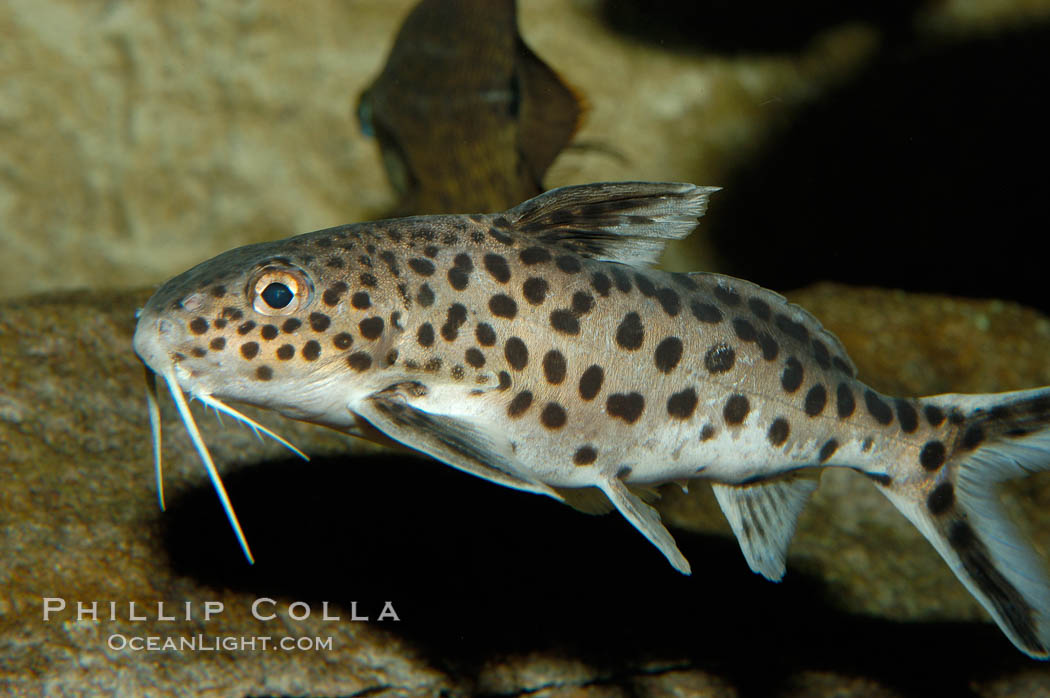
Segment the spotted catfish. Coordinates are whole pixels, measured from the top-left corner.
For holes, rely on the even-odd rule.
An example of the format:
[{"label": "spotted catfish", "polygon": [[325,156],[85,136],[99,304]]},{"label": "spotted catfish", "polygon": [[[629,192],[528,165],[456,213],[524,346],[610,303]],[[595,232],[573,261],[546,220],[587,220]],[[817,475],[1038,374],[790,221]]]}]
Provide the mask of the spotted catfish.
[{"label": "spotted catfish", "polygon": [[165,379],[246,554],[251,554],[210,457],[186,406],[185,393],[247,421],[227,401],[243,402],[368,438],[399,442],[461,470],[512,488],[549,496],[588,512],[617,509],[684,574],[691,568],[647,499],[659,483],[709,481],[752,570],[779,581],[796,521],[823,468],[846,467],[865,475],[919,528],[1016,646],[1033,657],[1046,658],[1050,644],[1050,589],[1042,561],[1003,515],[994,490],[998,482],[1050,467],[1050,388],[992,395],[944,395],[915,399],[891,399],[861,384],[840,342],[806,311],[749,282],[710,273],[676,274],[649,269],[667,239],[682,238],[694,228],[713,189],[684,184],[605,183],[555,189],[500,214],[427,216],[349,225],[231,250],[174,278],[157,291],[142,311],[133,346],[146,365],[158,476],[160,434],[154,375]]}]

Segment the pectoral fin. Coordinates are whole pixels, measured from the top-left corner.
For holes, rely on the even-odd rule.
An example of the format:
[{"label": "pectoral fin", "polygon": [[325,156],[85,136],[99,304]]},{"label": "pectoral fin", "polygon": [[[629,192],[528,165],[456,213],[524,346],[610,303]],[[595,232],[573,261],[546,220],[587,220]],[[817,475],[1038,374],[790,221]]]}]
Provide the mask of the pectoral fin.
[{"label": "pectoral fin", "polygon": [[517,473],[510,455],[510,445],[504,438],[489,433],[472,425],[459,416],[429,413],[410,404],[411,393],[400,386],[393,386],[382,392],[372,395],[361,404],[354,406],[354,411],[392,439],[466,472],[507,487],[548,496],[563,502],[562,497],[549,486],[539,481],[526,479]]},{"label": "pectoral fin", "polygon": [[751,569],[772,581],[780,581],[784,574],[786,554],[800,514],[809,496],[817,487],[816,479],[795,475],[791,475],[772,481],[743,486],[712,484],[713,491],[741,547],[743,553]]},{"label": "pectoral fin", "polygon": [[647,504],[638,496],[633,493],[622,480],[616,477],[609,477],[600,481],[598,485],[621,514],[651,542],[662,552],[675,569],[685,574],[691,574],[690,564],[678,548],[673,538],[664,526],[656,509]]}]

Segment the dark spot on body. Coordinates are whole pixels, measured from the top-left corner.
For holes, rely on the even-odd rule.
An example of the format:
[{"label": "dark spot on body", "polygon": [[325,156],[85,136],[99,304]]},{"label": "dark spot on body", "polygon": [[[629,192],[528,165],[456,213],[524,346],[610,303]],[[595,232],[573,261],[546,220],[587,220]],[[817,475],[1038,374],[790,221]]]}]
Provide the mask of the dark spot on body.
[{"label": "dark spot on body", "polygon": [[825,345],[820,341],[814,338],[812,345],[814,353],[814,357],[820,367],[826,370],[830,368],[830,355]]},{"label": "dark spot on body", "polygon": [[597,458],[597,452],[594,446],[586,445],[577,449],[573,456],[573,463],[578,466],[583,466],[591,464],[595,462]]},{"label": "dark spot on body", "polygon": [[743,318],[738,318],[733,319],[732,323],[735,333],[740,340],[746,342],[753,342],[757,340],[757,332],[755,328],[750,322]]},{"label": "dark spot on body", "polygon": [[371,288],[377,286],[377,278],[373,274],[369,273],[362,273],[359,277],[359,283],[363,286],[369,287]]},{"label": "dark spot on body", "polygon": [[615,284],[618,290],[623,293],[630,293],[632,286],[630,279],[626,273],[621,268],[614,268],[610,270]]},{"label": "dark spot on body", "polygon": [[353,294],[351,298],[351,305],[357,309],[366,309],[372,306],[369,292],[364,291],[358,291]]},{"label": "dark spot on body", "polygon": [[427,283],[423,283],[418,290],[416,296],[416,300],[423,308],[427,308],[433,305],[435,298],[433,291]]},{"label": "dark spot on body", "polygon": [[522,286],[524,298],[532,305],[538,305],[542,304],[546,297],[549,286],[547,280],[541,277],[531,277],[526,279]]},{"label": "dark spot on body", "polygon": [[843,382],[838,384],[836,391],[837,414],[840,419],[845,419],[851,417],[855,410],[856,402],[852,391],[847,383]]},{"label": "dark spot on body", "polygon": [[700,287],[687,273],[672,273],[671,278],[673,283],[690,291],[698,291]]},{"label": "dark spot on body", "polygon": [[681,308],[681,302],[678,293],[669,288],[660,288],[656,294],[656,298],[659,303],[666,314],[671,317],[677,316]]},{"label": "dark spot on body", "polygon": [[384,322],[383,318],[375,316],[364,319],[358,324],[361,335],[365,338],[371,340],[377,339],[382,335],[384,328]]},{"label": "dark spot on body", "polygon": [[252,341],[244,343],[240,347],[240,352],[244,358],[250,360],[259,354],[259,343]]},{"label": "dark spot on body", "polygon": [[567,255],[559,255],[555,261],[557,267],[562,271],[570,274],[574,274],[578,272],[582,269],[581,263],[576,256],[565,254]]},{"label": "dark spot on body", "polygon": [[616,343],[622,348],[626,350],[633,351],[641,347],[644,340],[644,329],[640,320],[638,313],[632,311],[627,313],[619,325],[616,332],[615,339]]},{"label": "dark spot on body", "polygon": [[428,277],[432,275],[435,271],[435,265],[430,260],[422,258],[411,258],[408,262],[409,267],[415,272],[421,276]]},{"label": "dark spot on body", "polygon": [[773,361],[779,356],[779,345],[770,333],[763,331],[758,336],[757,341],[762,352],[763,359],[767,361]]},{"label": "dark spot on body", "polygon": [[207,350],[202,347],[195,347],[190,350],[191,355],[197,358],[202,358],[207,355]]},{"label": "dark spot on body", "polygon": [[424,323],[417,329],[417,343],[421,346],[427,348],[431,347],[434,343],[435,339],[435,334],[433,327],[430,323]]},{"label": "dark spot on body", "polygon": [[775,447],[782,446],[788,439],[790,432],[790,426],[787,420],[782,417],[777,417],[771,424],[767,433],[767,437],[771,445]]},{"label": "dark spot on body", "polygon": [[517,304],[511,297],[505,294],[496,294],[490,298],[488,306],[493,315],[509,319],[513,319],[517,313]]},{"label": "dark spot on body", "polygon": [[639,272],[634,274],[635,283],[641,293],[648,298],[655,296],[656,288],[652,281],[645,275]]},{"label": "dark spot on body", "polygon": [[285,344],[278,348],[276,352],[277,358],[281,360],[290,360],[295,354],[295,347],[290,344]]},{"label": "dark spot on body", "polygon": [[483,346],[489,347],[494,345],[496,341],[496,334],[493,328],[488,323],[479,323],[475,330],[475,337],[479,343]]},{"label": "dark spot on body", "polygon": [[541,424],[548,429],[558,429],[564,426],[567,420],[567,414],[563,407],[557,403],[553,402],[548,402],[541,412],[540,417]]},{"label": "dark spot on body", "polygon": [[301,351],[301,354],[304,359],[311,361],[318,359],[321,353],[321,346],[319,342],[315,340],[309,340],[304,345]]},{"label": "dark spot on body", "polygon": [[491,253],[484,255],[483,262],[485,267],[489,274],[499,283],[507,283],[511,277],[511,271],[506,258],[501,255]]},{"label": "dark spot on body", "polygon": [[944,423],[945,415],[942,409],[935,405],[927,405],[923,407],[923,412],[926,419],[930,426],[937,427]]},{"label": "dark spot on body", "polygon": [[213,324],[216,329],[221,329],[225,328],[227,324],[227,320],[221,317],[215,319]]},{"label": "dark spot on body", "polygon": [[511,387],[512,383],[512,379],[509,373],[505,371],[500,371],[498,375],[498,389],[501,391],[505,391]]},{"label": "dark spot on body", "polygon": [[241,310],[234,307],[226,306],[221,312],[221,316],[232,322],[240,321],[243,317],[243,313]]},{"label": "dark spot on body", "polygon": [[828,439],[822,447],[819,453],[819,462],[824,463],[830,459],[836,451],[839,445],[837,439]]},{"label": "dark spot on body", "polygon": [[365,352],[359,351],[351,354],[347,357],[347,361],[350,368],[358,372],[362,372],[368,369],[372,366],[372,359],[371,355]]},{"label": "dark spot on body", "polygon": [[226,344],[226,339],[223,337],[215,337],[210,341],[209,346],[213,351],[219,351],[224,349]]},{"label": "dark spot on body", "polygon": [[707,303],[702,303],[694,300],[690,305],[690,309],[695,318],[700,321],[709,324],[715,324],[721,322],[724,317],[721,311],[714,305]]},{"label": "dark spot on body", "polygon": [[633,424],[639,419],[644,409],[645,402],[644,397],[639,393],[633,392],[624,394],[618,393],[613,394],[608,397],[606,403],[606,410],[610,416],[621,419],[628,424]]},{"label": "dark spot on body", "polygon": [[465,290],[469,283],[469,278],[470,272],[463,267],[455,266],[448,270],[447,277],[449,284],[454,290],[461,291]]},{"label": "dark spot on body", "polygon": [[713,346],[706,353],[704,359],[704,366],[709,373],[716,374],[728,372],[734,366],[736,357],[734,349],[725,343],[721,343]]},{"label": "dark spot on body", "polygon": [[545,354],[542,364],[545,376],[547,382],[553,385],[557,385],[563,382],[565,378],[567,369],[567,363],[563,354],[557,350],[550,350]]},{"label": "dark spot on body", "polygon": [[484,354],[481,350],[472,347],[472,348],[467,349],[464,356],[466,363],[474,368],[480,368],[484,366],[486,362]]},{"label": "dark spot on body", "polygon": [[600,296],[605,297],[609,296],[611,289],[611,282],[608,276],[600,272],[595,272],[591,278],[591,286]]},{"label": "dark spot on body", "polygon": [[586,401],[593,400],[601,390],[604,378],[604,370],[599,366],[595,364],[588,367],[581,376],[579,383],[579,392],[582,399]]},{"label": "dark spot on body", "polygon": [[334,336],[332,341],[334,346],[338,349],[343,350],[347,349],[353,344],[353,336],[344,332]]},{"label": "dark spot on body", "polygon": [[459,328],[466,323],[467,317],[467,311],[464,305],[457,303],[450,306],[447,312],[446,320],[441,329],[441,335],[445,340],[450,342],[455,340],[458,336]]},{"label": "dark spot on body", "polygon": [[781,376],[781,384],[784,391],[788,393],[794,393],[801,385],[804,378],[804,371],[802,365],[798,359],[794,357],[789,357],[786,361]]},{"label": "dark spot on body", "polygon": [[587,313],[593,308],[594,300],[593,296],[586,292],[578,291],[573,294],[571,305],[572,312],[577,315],[583,315]]},{"label": "dark spot on body", "polygon": [[823,410],[826,404],[827,398],[826,390],[822,384],[816,384],[808,391],[804,401],[804,410],[808,416],[814,417],[820,414]]},{"label": "dark spot on body", "polygon": [[970,450],[976,447],[984,440],[985,436],[984,429],[979,425],[975,424],[968,427],[961,438],[959,445],[961,449]]},{"label": "dark spot on body", "polygon": [[423,371],[434,373],[440,371],[443,362],[441,358],[430,358],[423,366]]},{"label": "dark spot on body", "polygon": [[431,258],[435,258],[438,254],[439,250],[438,246],[434,245],[428,245],[424,247],[423,252],[425,256]]},{"label": "dark spot on body", "polygon": [[204,317],[195,317],[188,325],[189,331],[196,335],[203,335],[209,328],[209,323]]},{"label": "dark spot on body", "polygon": [[916,410],[912,404],[906,400],[900,399],[895,402],[898,421],[902,430],[907,433],[912,433],[918,428],[918,415]]},{"label": "dark spot on body", "polygon": [[674,393],[668,398],[666,407],[668,415],[672,418],[682,420],[690,418],[693,414],[698,403],[698,397],[694,388],[688,388],[682,391]]},{"label": "dark spot on body", "polygon": [[346,282],[337,282],[324,291],[322,298],[323,303],[329,307],[333,307],[337,305],[342,296],[348,289]]},{"label": "dark spot on body", "polygon": [[380,258],[394,277],[400,277],[400,272],[399,266],[397,263],[397,259],[394,253],[388,250],[385,250],[380,253]]},{"label": "dark spot on body", "polygon": [[226,286],[221,285],[217,285],[210,288],[211,295],[215,298],[221,298],[225,296],[227,292]]},{"label": "dark spot on body", "polygon": [[680,338],[672,336],[664,339],[657,345],[654,354],[654,362],[658,370],[664,373],[670,373],[678,364],[682,356],[683,350],[683,344]]},{"label": "dark spot on body", "polygon": [[809,336],[808,331],[804,325],[784,315],[778,313],[774,317],[774,322],[778,329],[797,340],[801,342],[807,341]]},{"label": "dark spot on body", "polygon": [[504,245],[513,245],[513,238],[495,228],[490,228],[488,232],[491,237],[498,242]]},{"label": "dark spot on body", "polygon": [[577,335],[581,329],[576,315],[570,311],[565,309],[559,309],[552,312],[549,318],[552,328],[559,333],[567,335]]},{"label": "dark spot on body", "polygon": [[257,367],[255,374],[257,379],[263,381],[270,381],[273,377],[273,371],[271,367],[264,365],[260,365],[262,366]]},{"label": "dark spot on body", "polygon": [[869,389],[864,392],[865,404],[872,417],[879,423],[883,425],[889,425],[893,420],[893,413],[889,406],[873,391]]},{"label": "dark spot on body", "polygon": [[301,327],[302,323],[299,319],[294,318],[290,318],[282,324],[281,330],[283,333],[290,334],[296,331]]},{"label": "dark spot on body", "polygon": [[524,370],[528,362],[528,350],[523,340],[518,337],[510,337],[506,342],[504,348],[504,354],[506,359],[512,368],[518,371]]},{"label": "dark spot on body", "polygon": [[279,331],[277,327],[271,324],[263,325],[260,331],[260,336],[265,340],[272,340],[278,336]]},{"label": "dark spot on body", "polygon": [[765,301],[758,298],[750,298],[747,303],[750,310],[755,316],[764,321],[768,321],[771,316],[770,306]]},{"label": "dark spot on body", "polygon": [[700,441],[704,442],[709,440],[714,437],[716,433],[716,429],[713,425],[708,423],[703,426],[701,430],[700,437]]},{"label": "dark spot on body", "polygon": [[519,257],[522,263],[529,266],[550,261],[551,257],[549,251],[541,247],[530,247],[521,251]]},{"label": "dark spot on body", "polygon": [[719,301],[730,307],[734,307],[740,304],[742,300],[736,289],[719,281],[714,287],[714,294]]},{"label": "dark spot on body", "polygon": [[508,406],[507,413],[509,417],[514,418],[521,416],[531,405],[534,397],[530,391],[524,390],[516,394],[510,402]]},{"label": "dark spot on body", "polygon": [[746,418],[750,410],[750,406],[748,398],[741,394],[734,394],[728,398],[723,409],[723,417],[726,424],[731,426],[742,424]]}]

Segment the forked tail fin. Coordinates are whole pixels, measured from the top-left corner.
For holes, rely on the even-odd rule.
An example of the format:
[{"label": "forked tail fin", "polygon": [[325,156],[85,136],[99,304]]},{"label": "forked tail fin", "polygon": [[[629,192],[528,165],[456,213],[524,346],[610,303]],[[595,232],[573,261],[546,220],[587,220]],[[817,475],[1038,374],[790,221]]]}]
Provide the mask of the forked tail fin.
[{"label": "forked tail fin", "polygon": [[989,612],[1009,639],[1030,657],[1046,660],[1050,654],[1050,580],[1044,560],[1007,517],[999,501],[998,483],[1050,469],[1050,388],[989,395],[942,395],[922,399],[926,409],[945,414],[949,427],[945,441],[931,440],[920,448],[917,477],[879,488],[913,522],[947,562],[954,573]]}]

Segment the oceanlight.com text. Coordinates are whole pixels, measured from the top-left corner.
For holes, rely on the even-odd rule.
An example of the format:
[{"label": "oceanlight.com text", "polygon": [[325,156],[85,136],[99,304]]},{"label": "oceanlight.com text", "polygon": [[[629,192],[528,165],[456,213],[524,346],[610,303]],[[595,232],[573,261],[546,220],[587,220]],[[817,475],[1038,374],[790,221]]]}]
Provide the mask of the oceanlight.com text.
[{"label": "oceanlight.com text", "polygon": [[275,651],[294,652],[329,651],[333,649],[333,637],[285,637],[221,635],[208,635],[204,634],[167,636],[151,635],[126,635],[117,633],[108,636],[107,645],[110,650],[137,652],[162,651],[202,652],[221,651]]}]

